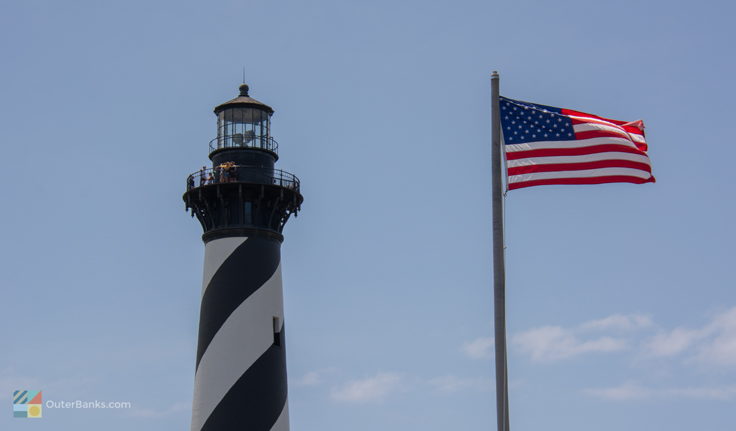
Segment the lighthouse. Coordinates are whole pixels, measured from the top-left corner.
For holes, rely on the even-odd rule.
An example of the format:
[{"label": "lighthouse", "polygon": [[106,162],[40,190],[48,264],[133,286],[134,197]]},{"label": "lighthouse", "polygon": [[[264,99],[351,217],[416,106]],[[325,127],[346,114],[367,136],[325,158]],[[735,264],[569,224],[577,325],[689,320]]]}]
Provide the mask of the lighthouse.
[{"label": "lighthouse", "polygon": [[296,216],[303,200],[298,177],[274,167],[278,157],[278,145],[271,135],[271,119],[274,109],[250,96],[248,85],[242,84],[237,97],[213,108],[217,119],[217,136],[209,144],[210,167],[205,167],[189,176],[183,198],[186,208],[202,225],[205,250],[191,431],[219,431],[234,430],[263,431],[285,431],[289,429],[283,300],[280,254],[284,227],[291,215]]}]

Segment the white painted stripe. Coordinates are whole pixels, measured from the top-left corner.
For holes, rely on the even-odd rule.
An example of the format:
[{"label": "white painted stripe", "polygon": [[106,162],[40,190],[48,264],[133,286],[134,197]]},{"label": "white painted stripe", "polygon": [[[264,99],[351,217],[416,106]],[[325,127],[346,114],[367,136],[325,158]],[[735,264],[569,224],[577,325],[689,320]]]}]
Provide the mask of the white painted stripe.
[{"label": "white painted stripe", "polygon": [[279,417],[272,427],[270,431],[289,431],[289,423],[288,402],[288,398],[285,403],[284,407]]},{"label": "white painted stripe", "polygon": [[607,176],[625,176],[636,177],[644,179],[649,179],[652,175],[648,172],[642,170],[627,168],[602,168],[600,169],[569,171],[547,172],[533,173],[509,176],[508,180],[509,184],[514,183],[536,180],[540,180],[562,178],[587,178]]},{"label": "white painted stripe", "polygon": [[505,145],[506,152],[514,152],[527,151],[541,149],[568,148],[580,148],[608,144],[621,145],[626,147],[638,149],[634,143],[628,139],[612,137],[597,137],[587,139],[563,141],[543,141],[518,144],[509,144]]},{"label": "white painted stripe", "polygon": [[207,419],[230,389],[242,375],[274,342],[273,317],[278,317],[283,323],[283,298],[280,264],[272,277],[242,303],[228,318],[213,338],[201,359],[195,378],[195,392],[194,396],[191,431],[199,431]]},{"label": "white painted stripe", "polygon": [[537,157],[514,160],[508,160],[507,165],[509,168],[523,166],[551,164],[563,164],[582,163],[606,160],[625,160],[643,163],[649,165],[651,160],[646,156],[637,154],[618,152],[605,152],[603,153],[597,153],[586,155],[570,156]]},{"label": "white painted stripe", "polygon": [[214,240],[207,242],[205,246],[205,259],[203,275],[202,296],[215,273],[226,259],[231,255],[233,251],[247,240],[247,237],[228,237]]}]

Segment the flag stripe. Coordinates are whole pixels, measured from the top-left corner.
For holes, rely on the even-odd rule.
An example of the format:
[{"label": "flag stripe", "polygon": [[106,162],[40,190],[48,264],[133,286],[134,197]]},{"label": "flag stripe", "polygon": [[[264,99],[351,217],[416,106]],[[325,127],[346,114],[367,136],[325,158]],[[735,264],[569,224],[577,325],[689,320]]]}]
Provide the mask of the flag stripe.
[{"label": "flag stripe", "polygon": [[588,117],[576,115],[569,115],[569,117],[572,121],[573,125],[589,123],[590,124],[597,124],[610,126],[615,128],[619,128],[623,130],[623,125],[611,121],[593,117]]},{"label": "flag stripe", "polygon": [[614,167],[612,168],[606,168],[582,170],[566,171],[541,172],[509,176],[509,184],[518,182],[522,182],[536,180],[545,180],[557,178],[580,178],[599,177],[620,176],[639,177],[637,178],[647,179],[651,178],[651,173],[633,168],[622,168]]},{"label": "flag stripe", "polygon": [[635,126],[622,126],[611,123],[600,121],[589,121],[572,119],[573,128],[575,131],[606,130],[613,132],[617,132],[621,135],[627,137],[631,137],[632,140],[639,142],[645,142],[643,131],[639,128]]},{"label": "flag stripe", "polygon": [[527,151],[531,150],[551,148],[575,148],[614,144],[631,148],[638,149],[636,145],[630,140],[623,138],[602,137],[598,138],[594,138],[578,140],[560,141],[545,141],[529,142],[517,144],[508,144],[505,146],[507,152]]},{"label": "flag stripe", "polygon": [[627,140],[632,141],[638,146],[641,147],[643,144],[645,148],[645,142],[643,139],[635,138],[624,132],[617,132],[605,130],[591,130],[589,131],[575,132],[576,139],[589,139],[591,138],[602,137],[623,138]]},{"label": "flag stripe", "polygon": [[545,185],[588,185],[623,182],[627,183],[642,184],[655,181],[654,177],[650,177],[649,179],[644,179],[639,177],[625,176],[602,176],[598,177],[574,178],[557,178],[538,180],[534,180],[514,183],[509,185],[509,190],[517,189],[534,186]]},{"label": "flag stripe", "polygon": [[633,127],[620,129],[622,128],[615,127],[609,124],[598,124],[587,122],[577,124],[573,121],[573,130],[577,132],[597,130],[605,130],[617,133],[625,137],[630,137],[634,140],[644,142],[644,137],[640,130]]},{"label": "flag stripe", "polygon": [[583,163],[606,160],[624,160],[636,162],[649,165],[649,159],[644,155],[620,152],[602,152],[600,153],[570,156],[534,157],[527,158],[508,161],[508,167],[513,168],[521,166],[560,164]]},{"label": "flag stripe", "polygon": [[617,131],[617,132],[606,130],[590,130],[586,131],[576,132],[575,135],[577,139],[588,139],[593,138],[602,137],[623,138],[627,140],[630,140],[629,136],[625,132]]},{"label": "flag stripe", "polygon": [[573,121],[573,130],[576,132],[588,131],[599,130],[603,130],[613,132],[624,136],[624,137],[628,136],[628,132],[619,127],[614,126],[609,124],[602,124],[591,122],[575,123],[577,122]]},{"label": "flag stripe", "polygon": [[597,121],[605,123],[608,123],[624,127],[635,127],[632,122],[628,122],[624,121],[605,118],[596,115],[568,109],[563,108],[559,110],[563,115],[568,116],[572,118],[577,118],[584,121]]},{"label": "flag stripe", "polygon": [[636,154],[646,156],[646,153],[638,149],[614,144],[615,145],[600,145],[588,147],[570,148],[552,148],[515,152],[507,153],[506,157],[509,161],[529,158],[540,157],[567,156],[572,156],[611,152]]},{"label": "flag stripe", "polygon": [[585,163],[567,163],[545,164],[536,164],[524,166],[520,166],[508,169],[508,173],[510,177],[518,176],[523,174],[538,173],[544,172],[547,173],[554,173],[557,177],[561,171],[597,171],[603,168],[627,168],[634,169],[646,172],[651,172],[651,167],[647,164],[625,160],[601,160]]}]

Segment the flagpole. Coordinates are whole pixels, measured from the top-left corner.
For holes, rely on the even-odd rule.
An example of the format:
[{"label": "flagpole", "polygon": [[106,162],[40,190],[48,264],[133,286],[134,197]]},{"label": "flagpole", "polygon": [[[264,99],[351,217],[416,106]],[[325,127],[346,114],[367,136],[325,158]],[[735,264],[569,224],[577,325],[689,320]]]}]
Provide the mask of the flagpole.
[{"label": "flagpole", "polygon": [[497,426],[499,431],[509,431],[508,385],[506,343],[505,304],[505,276],[504,243],[503,196],[500,112],[499,99],[499,73],[495,70],[491,75],[492,131],[492,204],[493,260],[494,296],[495,365],[496,381]]}]

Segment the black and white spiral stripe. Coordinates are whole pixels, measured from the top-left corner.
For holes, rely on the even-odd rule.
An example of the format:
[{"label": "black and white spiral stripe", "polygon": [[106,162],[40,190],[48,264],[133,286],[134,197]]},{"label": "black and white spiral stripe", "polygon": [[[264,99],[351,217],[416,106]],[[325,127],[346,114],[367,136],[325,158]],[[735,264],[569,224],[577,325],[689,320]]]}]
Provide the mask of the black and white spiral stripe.
[{"label": "black and white spiral stripe", "polygon": [[204,274],[191,431],[237,430],[260,431],[285,431],[289,430],[283,319],[283,299],[280,262],[280,242],[274,239],[259,237],[231,237],[212,240],[206,244]]}]

